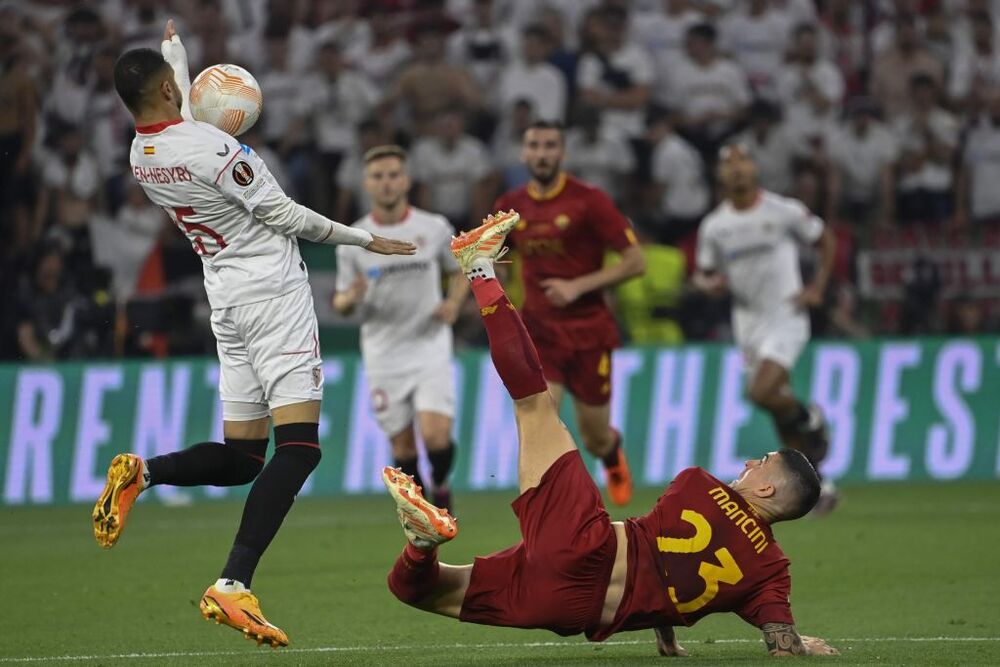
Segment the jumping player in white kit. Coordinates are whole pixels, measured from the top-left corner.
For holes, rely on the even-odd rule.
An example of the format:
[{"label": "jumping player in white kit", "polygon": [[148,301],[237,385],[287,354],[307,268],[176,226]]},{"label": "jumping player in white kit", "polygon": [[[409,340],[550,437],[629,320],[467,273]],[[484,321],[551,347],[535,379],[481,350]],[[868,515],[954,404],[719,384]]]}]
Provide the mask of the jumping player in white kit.
[{"label": "jumping player in white kit", "polygon": [[[200,443],[179,452],[144,460],[136,454],[120,454],[111,462],[106,485],[93,510],[95,539],[106,549],[116,545],[134,501],[141,492],[155,484],[234,486],[253,482],[230,555],[218,581],[207,589],[199,604],[203,616],[242,631],[246,637],[275,647],[289,644],[286,633],[265,620],[249,584],[261,556],[274,537],[301,486],[320,460],[318,426],[323,380],[316,321],[306,268],[300,256],[296,236],[327,244],[351,244],[378,254],[414,254],[413,244],[388,239],[326,219],[286,197],[254,150],[214,127],[191,119],[186,96],[190,87],[186,55],[170,21],[167,25],[160,54],[150,49],[133,49],[120,56],[113,73],[117,92],[134,117],[137,129],[130,156],[133,174],[153,202],[162,207],[191,242],[195,252],[201,257],[220,363],[219,393],[222,401],[225,443]],[[265,465],[270,420],[274,419],[275,453]]]},{"label": "jumping player in white kit", "polygon": [[[725,200],[705,218],[699,229],[696,257],[695,286],[710,294],[722,295],[728,288],[733,300],[732,323],[734,336],[749,370],[747,393],[750,401],[770,414],[783,445],[802,451],[817,470],[829,448],[825,420],[819,406],[808,406],[793,396],[789,373],[810,337],[809,308],[820,307],[832,267],[836,240],[820,219],[800,202],[759,188],[756,165],[743,146],[734,144],[721,149],[717,176]],[[820,259],[811,283],[804,288],[800,274],[798,244],[816,244]],[[836,491],[828,480],[816,511],[829,511],[836,502]]]},{"label": "jumping player in white kit", "polygon": [[[390,230],[394,237],[414,242],[418,253],[409,257],[380,257],[346,245],[337,248],[337,284],[332,306],[345,315],[359,308],[361,321],[361,349],[375,418],[390,441],[394,465],[415,478],[417,485],[424,485],[417,470],[417,453],[414,426],[415,417],[431,464],[434,505],[451,509],[451,493],[447,482],[455,454],[451,436],[455,407],[455,389],[452,371],[452,326],[468,293],[468,283],[449,249],[454,230],[445,217],[410,206],[407,196],[411,183],[406,170],[406,151],[397,146],[378,146],[364,154],[364,186],[373,204],[373,210],[354,224],[353,228],[370,232]],[[441,281],[443,271],[449,277],[447,296],[442,297]]]}]

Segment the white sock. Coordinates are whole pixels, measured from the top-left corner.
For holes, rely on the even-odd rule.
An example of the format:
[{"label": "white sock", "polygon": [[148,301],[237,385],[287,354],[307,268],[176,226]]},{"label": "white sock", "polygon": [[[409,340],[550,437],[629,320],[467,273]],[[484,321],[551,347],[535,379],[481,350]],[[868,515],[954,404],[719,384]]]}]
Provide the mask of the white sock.
[{"label": "white sock", "polygon": [[484,257],[478,257],[473,260],[471,268],[466,273],[467,278],[471,281],[477,278],[486,279],[496,277],[493,262],[492,260]]},{"label": "white sock", "polygon": [[221,592],[228,593],[233,593],[250,592],[241,582],[231,579],[224,579],[220,578],[216,582],[214,587]]},{"label": "white sock", "polygon": [[150,476],[144,460],[140,459],[141,471],[139,477],[140,491],[145,490],[149,486],[150,480]]}]

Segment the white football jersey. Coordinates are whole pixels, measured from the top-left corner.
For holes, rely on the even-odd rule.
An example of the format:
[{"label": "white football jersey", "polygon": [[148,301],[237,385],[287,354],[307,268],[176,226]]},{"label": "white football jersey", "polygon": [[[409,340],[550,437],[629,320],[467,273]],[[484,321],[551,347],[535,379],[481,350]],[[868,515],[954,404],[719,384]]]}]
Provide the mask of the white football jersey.
[{"label": "white football jersey", "polygon": [[737,337],[762,323],[786,317],[805,317],[804,313],[794,305],[793,299],[802,289],[798,250],[798,243],[814,243],[822,236],[823,222],[799,201],[761,190],[756,203],[748,209],[738,211],[728,200],[722,203],[704,219],[699,230],[696,262],[700,270],[721,272],[726,275],[729,289],[733,296],[733,325]]},{"label": "white football jersey", "polygon": [[152,202],[162,207],[191,242],[194,250],[202,259],[205,284],[209,302],[213,309],[249,304],[287,294],[308,281],[305,265],[300,256],[297,238],[283,235],[254,216],[254,208],[279,187],[263,162],[252,149],[209,124],[191,120],[179,120],[136,128],[130,156],[132,172]]},{"label": "white football jersey", "polygon": [[364,251],[360,246],[337,246],[337,291],[346,291],[360,274],[367,280],[367,288],[362,302],[358,305],[361,322],[361,349],[366,371],[370,375],[393,375],[410,373],[450,362],[452,354],[452,331],[450,326],[436,319],[433,314],[442,300],[442,272],[456,272],[458,267],[449,247],[454,230],[446,218],[411,206],[401,221],[388,227],[379,223],[369,214],[357,221],[354,227],[381,234],[391,228],[391,238],[413,242],[418,248],[413,256],[386,256]]}]

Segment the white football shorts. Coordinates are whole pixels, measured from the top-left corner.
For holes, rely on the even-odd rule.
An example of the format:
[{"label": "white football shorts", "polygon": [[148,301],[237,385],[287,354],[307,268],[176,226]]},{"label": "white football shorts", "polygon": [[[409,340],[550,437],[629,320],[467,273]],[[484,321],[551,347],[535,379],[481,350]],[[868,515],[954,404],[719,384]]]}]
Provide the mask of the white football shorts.
[{"label": "white football shorts", "polygon": [[371,406],[372,411],[382,431],[389,437],[399,434],[413,423],[417,412],[431,412],[454,418],[456,396],[452,364],[446,363],[403,375],[386,375],[368,376]]},{"label": "white football shorts", "polygon": [[268,416],[271,409],[306,401],[321,400],[323,395],[323,378],[316,317],[310,286],[306,283],[292,292],[266,301],[212,310],[211,324],[216,340],[220,364],[219,391],[223,406],[223,419],[230,421],[246,421]]},{"label": "white football shorts", "polygon": [[810,338],[810,325],[808,316],[802,314],[758,320],[737,333],[736,340],[751,377],[764,360],[771,360],[791,372],[798,358]]}]

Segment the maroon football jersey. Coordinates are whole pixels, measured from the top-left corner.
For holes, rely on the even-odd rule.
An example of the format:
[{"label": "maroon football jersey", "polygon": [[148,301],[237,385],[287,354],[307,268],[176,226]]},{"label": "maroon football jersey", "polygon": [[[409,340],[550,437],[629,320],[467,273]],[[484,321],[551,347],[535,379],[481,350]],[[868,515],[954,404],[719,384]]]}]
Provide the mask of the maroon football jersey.
[{"label": "maroon football jersey", "polygon": [[591,291],[563,309],[551,304],[544,294],[541,282],[549,278],[572,279],[601,269],[607,249],[621,251],[637,241],[627,219],[619,212],[610,198],[597,188],[566,174],[560,174],[556,189],[543,196],[529,185],[502,195],[494,205],[494,210],[517,210],[522,220],[507,238],[520,257],[525,290],[525,301],[521,310],[532,338],[541,344],[556,344],[568,349],[612,348],[619,344],[617,327],[601,291]]},{"label": "maroon football jersey", "polygon": [[671,625],[691,625],[710,613],[734,612],[756,627],[769,622],[794,623],[789,602],[791,582],[788,570],[789,561],[776,543],[770,528],[738,493],[700,468],[688,468],[679,474],[649,514],[625,523],[629,541],[626,590],[613,626],[589,638],[600,640],[615,632]]}]

